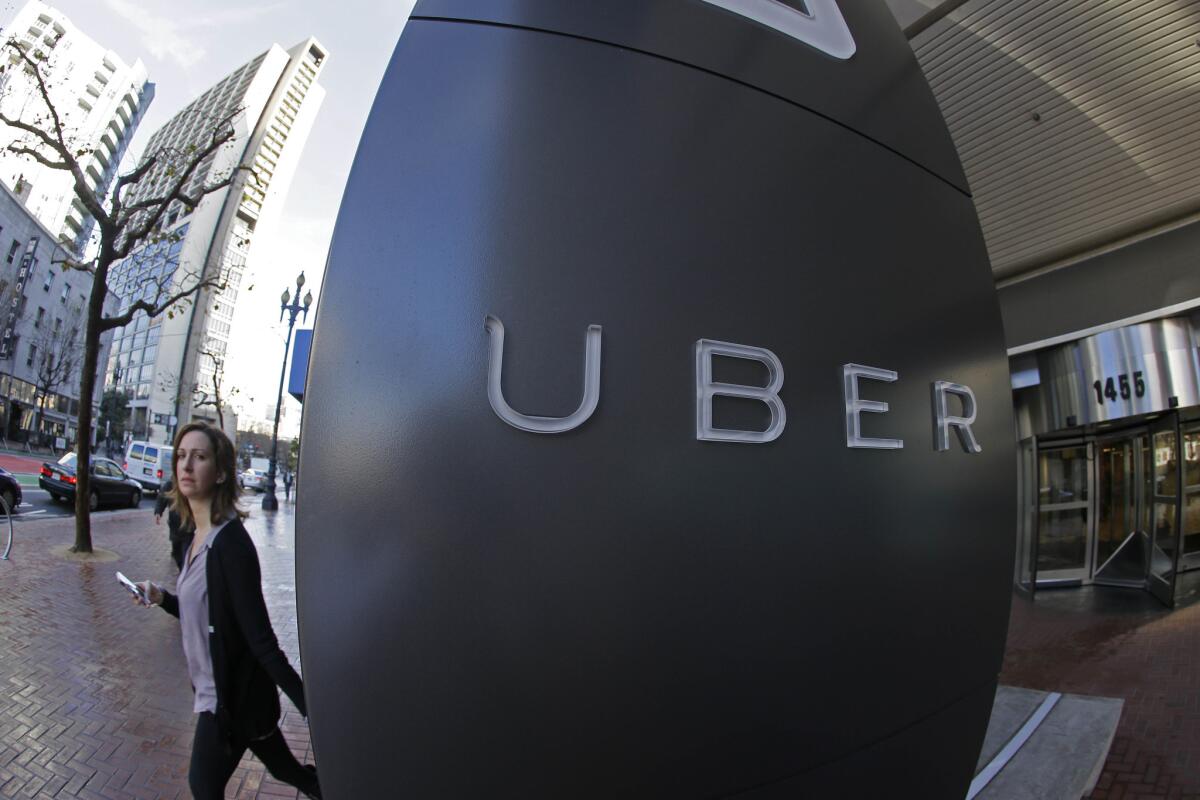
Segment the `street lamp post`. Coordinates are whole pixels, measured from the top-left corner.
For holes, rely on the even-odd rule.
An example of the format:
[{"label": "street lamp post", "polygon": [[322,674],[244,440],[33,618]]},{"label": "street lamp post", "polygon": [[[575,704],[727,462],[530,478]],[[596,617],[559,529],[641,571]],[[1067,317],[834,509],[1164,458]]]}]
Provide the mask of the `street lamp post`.
[{"label": "street lamp post", "polygon": [[262,504],[262,509],[266,511],[274,511],[278,509],[278,502],[275,495],[278,440],[278,431],[284,383],[291,337],[297,314],[303,311],[303,319],[306,321],[308,310],[312,302],[311,290],[305,295],[301,305],[300,294],[305,282],[304,275],[302,271],[296,281],[296,291],[294,299],[286,288],[282,295],[280,322],[286,313],[288,317],[288,327],[285,342],[285,349],[274,418],[271,453],[267,478]]}]

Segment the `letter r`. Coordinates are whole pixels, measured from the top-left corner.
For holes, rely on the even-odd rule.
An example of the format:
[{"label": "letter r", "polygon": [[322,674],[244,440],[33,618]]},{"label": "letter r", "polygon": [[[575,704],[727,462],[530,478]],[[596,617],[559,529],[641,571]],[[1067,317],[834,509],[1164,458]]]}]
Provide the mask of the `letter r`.
[{"label": "letter r", "polygon": [[[950,450],[949,429],[953,427],[965,452],[970,453],[978,453],[983,450],[974,436],[971,426],[976,421],[977,411],[975,396],[969,386],[941,380],[935,380],[932,385],[935,431],[935,450],[940,451]],[[950,393],[959,397],[963,406],[963,416],[954,416],[949,414],[947,397]]]}]

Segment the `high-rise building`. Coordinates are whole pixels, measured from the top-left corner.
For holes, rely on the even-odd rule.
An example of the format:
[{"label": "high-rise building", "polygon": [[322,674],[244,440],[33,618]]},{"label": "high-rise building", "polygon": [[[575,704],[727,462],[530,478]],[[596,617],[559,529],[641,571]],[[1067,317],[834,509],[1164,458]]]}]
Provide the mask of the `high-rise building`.
[{"label": "high-rise building", "polygon": [[[108,192],[130,140],[154,96],[154,85],[148,82],[146,69],[139,59],[131,65],[75,27],[64,14],[39,0],[28,0],[3,35],[16,39],[35,58],[45,57],[43,68],[50,100],[61,121],[69,143],[86,154],[80,158],[89,185],[101,196]],[[50,168],[18,155],[2,151],[0,155],[0,178],[24,203],[31,213],[72,251],[82,252],[96,223],[75,197],[73,176],[67,171]],[[10,50],[2,61],[7,64],[0,90],[0,107],[7,116],[29,120],[47,115],[47,108],[35,81],[27,71],[13,67],[21,58]],[[10,129],[0,130],[0,143],[12,142],[18,134]]]},{"label": "high-rise building", "polygon": [[[170,313],[151,319],[142,313],[115,334],[107,369],[108,381],[131,396],[132,428],[150,440],[166,442],[177,426],[195,418],[218,420],[216,403],[237,300],[254,241],[275,224],[325,91],[317,82],[328,52],[312,37],[287,50],[276,45],[227,76],[188,105],[152,136],[146,151],[150,155],[164,148],[181,152],[204,143],[223,119],[234,119],[235,137],[199,165],[185,190],[189,197],[231,175],[230,186],[205,195],[194,208],[174,202],[163,218],[162,235],[114,267],[110,284],[128,306],[140,297],[153,297],[164,284],[175,290],[204,278],[221,277],[224,289],[202,291]],[[130,203],[162,195],[174,176],[161,169],[146,176],[129,195]]]}]

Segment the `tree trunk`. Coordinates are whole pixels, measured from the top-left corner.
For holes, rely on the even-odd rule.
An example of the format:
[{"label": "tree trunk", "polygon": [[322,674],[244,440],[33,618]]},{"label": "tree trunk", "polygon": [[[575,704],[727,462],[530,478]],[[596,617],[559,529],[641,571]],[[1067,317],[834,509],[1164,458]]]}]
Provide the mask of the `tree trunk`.
[{"label": "tree trunk", "polygon": [[[40,422],[41,418],[44,414],[44,393],[40,399],[35,393],[35,412],[32,427],[32,431],[34,435],[38,440],[39,447],[42,444],[40,430]],[[35,392],[37,391],[35,386]]]},{"label": "tree trunk", "polygon": [[90,483],[91,431],[93,414],[92,401],[95,389],[104,301],[107,293],[107,272],[112,260],[112,253],[103,248],[98,258],[89,301],[89,311],[85,328],[84,350],[80,384],[77,435],[77,449],[75,506],[76,518],[74,552],[93,553],[89,509]]}]

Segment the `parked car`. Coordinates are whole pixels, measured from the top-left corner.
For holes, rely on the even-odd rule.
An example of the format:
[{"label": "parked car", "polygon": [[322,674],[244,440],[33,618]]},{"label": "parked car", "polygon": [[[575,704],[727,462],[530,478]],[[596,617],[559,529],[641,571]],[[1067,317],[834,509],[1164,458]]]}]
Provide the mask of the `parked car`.
[{"label": "parked car", "polygon": [[147,491],[156,494],[161,490],[163,484],[171,477],[172,463],[172,450],[170,445],[141,441],[131,441],[126,449],[123,470]]},{"label": "parked car", "polygon": [[[91,488],[88,507],[93,510],[104,504],[138,507],[142,496],[142,485],[124,472],[120,465],[106,458],[92,457],[91,462]],[[65,455],[55,463],[43,462],[39,476],[39,486],[48,492],[55,501],[74,501],[77,481],[76,468],[76,454],[72,452]]]},{"label": "parked car", "polygon": [[251,468],[246,470],[239,475],[239,482],[243,489],[251,489],[257,492],[261,492],[265,490],[266,480],[266,473],[261,470]]},{"label": "parked car", "polygon": [[[0,494],[7,504],[9,509],[14,511],[22,503],[22,493],[20,485],[14,476],[6,470],[0,467]],[[0,516],[4,512],[0,510]]]}]

